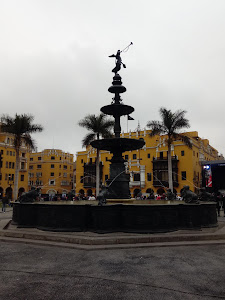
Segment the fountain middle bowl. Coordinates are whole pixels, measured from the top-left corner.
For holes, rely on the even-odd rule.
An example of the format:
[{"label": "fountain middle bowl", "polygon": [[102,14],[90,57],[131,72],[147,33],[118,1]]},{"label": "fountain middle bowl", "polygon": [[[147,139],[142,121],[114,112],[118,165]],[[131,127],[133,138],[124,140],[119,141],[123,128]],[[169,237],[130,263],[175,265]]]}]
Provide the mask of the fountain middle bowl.
[{"label": "fountain middle bowl", "polygon": [[91,146],[100,150],[106,150],[111,152],[118,151],[118,149],[122,152],[133,150],[136,150],[142,148],[145,144],[146,143],[142,140],[133,139],[125,138],[111,138],[109,139],[96,140],[92,142],[91,141]]}]

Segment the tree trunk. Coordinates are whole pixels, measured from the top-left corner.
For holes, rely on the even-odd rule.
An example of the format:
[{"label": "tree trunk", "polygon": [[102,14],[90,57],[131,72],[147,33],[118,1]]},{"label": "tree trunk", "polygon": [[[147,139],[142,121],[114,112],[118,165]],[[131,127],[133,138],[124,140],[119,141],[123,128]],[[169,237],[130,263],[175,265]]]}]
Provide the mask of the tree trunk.
[{"label": "tree trunk", "polygon": [[96,198],[99,194],[100,178],[100,169],[99,165],[100,151],[101,150],[97,149],[96,165]]},{"label": "tree trunk", "polygon": [[173,179],[172,174],[173,176],[172,171],[172,165],[171,150],[171,144],[169,144],[168,147],[168,174],[169,190],[170,188],[173,193]]},{"label": "tree trunk", "polygon": [[19,174],[20,160],[19,153],[19,149],[16,149],[16,158],[15,171],[14,186],[13,195],[13,199],[14,201],[17,200],[18,194],[18,186]]}]

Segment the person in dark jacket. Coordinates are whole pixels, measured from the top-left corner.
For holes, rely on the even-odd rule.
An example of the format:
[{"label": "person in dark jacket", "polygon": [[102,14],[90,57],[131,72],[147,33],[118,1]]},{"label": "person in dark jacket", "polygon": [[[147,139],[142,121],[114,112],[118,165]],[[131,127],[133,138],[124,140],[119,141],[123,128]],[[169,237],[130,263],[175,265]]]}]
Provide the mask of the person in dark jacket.
[{"label": "person in dark jacket", "polygon": [[217,208],[218,216],[220,216],[221,202],[222,199],[220,191],[219,193],[218,191],[215,195],[215,199]]},{"label": "person in dark jacket", "polygon": [[223,204],[224,216],[225,218],[225,195],[223,195],[222,201],[223,199]]},{"label": "person in dark jacket", "polygon": [[9,203],[8,196],[4,196],[6,197],[3,197],[2,202],[2,212],[5,213],[6,211],[6,204],[8,204]]}]

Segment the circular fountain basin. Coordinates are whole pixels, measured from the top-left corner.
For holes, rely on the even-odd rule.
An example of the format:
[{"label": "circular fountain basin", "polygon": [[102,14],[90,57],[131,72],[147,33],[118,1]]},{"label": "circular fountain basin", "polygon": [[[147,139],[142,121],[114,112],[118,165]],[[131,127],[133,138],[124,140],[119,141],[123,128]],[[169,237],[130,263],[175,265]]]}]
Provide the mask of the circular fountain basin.
[{"label": "circular fountain basin", "polygon": [[143,140],[132,139],[126,138],[111,138],[109,139],[96,140],[92,142],[91,143],[92,147],[96,148],[100,150],[106,150],[112,152],[112,153],[119,150],[121,152],[122,152],[139,149],[143,147],[145,143]]},{"label": "circular fountain basin", "polygon": [[57,231],[89,231],[102,233],[109,232],[124,232],[147,233],[165,232],[183,229],[200,229],[203,227],[213,227],[217,226],[217,222],[216,203],[212,202],[206,202],[198,204],[189,204],[178,201],[165,202],[154,200],[132,200],[133,204],[123,200],[122,203],[110,203],[110,199],[107,205],[102,206],[98,206],[97,201],[70,201],[22,203],[16,202],[13,205],[13,223],[21,227],[32,227],[44,230]]}]

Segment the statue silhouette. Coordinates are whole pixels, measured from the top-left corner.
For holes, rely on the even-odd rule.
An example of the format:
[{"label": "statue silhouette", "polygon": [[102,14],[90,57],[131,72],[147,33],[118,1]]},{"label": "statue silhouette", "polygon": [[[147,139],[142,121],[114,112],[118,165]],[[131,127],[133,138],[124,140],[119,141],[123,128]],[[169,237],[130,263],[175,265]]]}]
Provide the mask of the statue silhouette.
[{"label": "statue silhouette", "polygon": [[113,54],[108,57],[115,57],[116,59],[116,65],[114,69],[111,71],[116,74],[120,71],[121,67],[121,63],[125,69],[126,67],[126,65],[122,63],[122,60],[120,54],[122,51],[118,50],[116,55],[114,54]]}]

